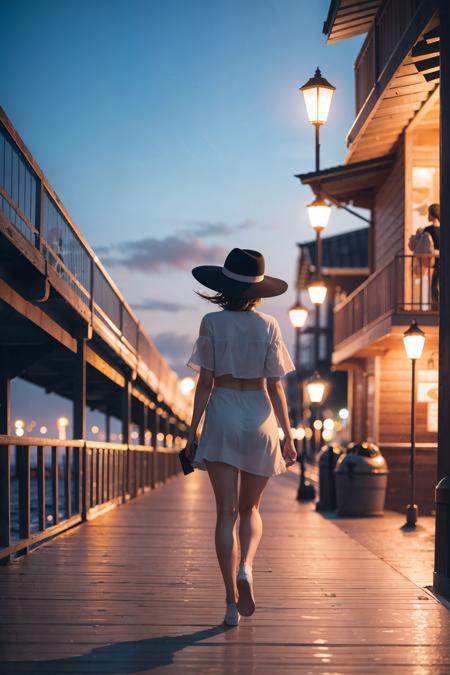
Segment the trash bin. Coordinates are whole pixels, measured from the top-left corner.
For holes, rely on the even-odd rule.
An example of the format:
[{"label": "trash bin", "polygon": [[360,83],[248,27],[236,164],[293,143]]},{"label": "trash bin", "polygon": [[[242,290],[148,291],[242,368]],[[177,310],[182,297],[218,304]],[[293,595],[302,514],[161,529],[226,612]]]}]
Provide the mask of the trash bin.
[{"label": "trash bin", "polygon": [[338,460],[343,452],[343,448],[337,443],[333,443],[322,447],[318,460],[319,472],[319,500],[316,505],[316,510],[321,511],[331,511],[336,509],[336,493],[335,476],[334,471]]},{"label": "trash bin", "polygon": [[338,461],[335,469],[337,508],[338,515],[345,516],[370,516],[383,514],[388,474],[387,464],[379,449],[375,444],[367,443],[350,444],[346,454],[341,456]]}]

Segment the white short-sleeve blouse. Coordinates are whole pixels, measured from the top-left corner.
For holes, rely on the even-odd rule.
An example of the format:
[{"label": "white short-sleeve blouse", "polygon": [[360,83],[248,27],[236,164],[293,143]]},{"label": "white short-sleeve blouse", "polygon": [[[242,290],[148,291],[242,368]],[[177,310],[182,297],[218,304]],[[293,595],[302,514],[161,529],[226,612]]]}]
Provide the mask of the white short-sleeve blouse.
[{"label": "white short-sleeve blouse", "polygon": [[197,372],[202,367],[213,372],[215,376],[227,374],[240,378],[280,377],[296,369],[283,340],[279,324],[273,316],[253,310],[247,311],[220,310],[206,314],[202,319],[198,337],[194,345],[192,354],[186,364]]}]

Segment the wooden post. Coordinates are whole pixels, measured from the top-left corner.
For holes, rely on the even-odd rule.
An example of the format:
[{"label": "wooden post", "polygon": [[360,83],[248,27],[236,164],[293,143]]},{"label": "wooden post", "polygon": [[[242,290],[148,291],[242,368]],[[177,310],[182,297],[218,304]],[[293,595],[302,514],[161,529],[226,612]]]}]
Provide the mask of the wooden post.
[{"label": "wooden post", "polygon": [[[164,448],[168,448],[167,437],[170,433],[170,424],[168,416],[163,419],[164,444]],[[164,483],[167,479],[168,475],[169,455],[165,452],[162,457],[163,461],[163,479]]]},{"label": "wooden post", "polygon": [[[139,494],[143,491],[145,484],[144,470],[145,462],[145,452],[138,452],[136,458],[135,467],[136,465],[136,480],[135,493]],[[148,407],[144,402],[140,402],[139,409],[139,445],[145,445],[146,437],[146,433],[148,425]]]},{"label": "wooden post", "polygon": [[154,449],[152,455],[152,476],[151,487],[154,488],[159,480],[158,469],[159,461],[158,463],[157,442],[157,436],[159,432],[159,423],[160,419],[156,409],[152,409],[150,417],[150,427],[152,438],[152,445]]},{"label": "wooden post", "polygon": [[[131,412],[131,381],[129,377],[127,377],[124,388],[122,392],[122,444],[129,444],[130,440]],[[127,449],[124,465],[123,496],[124,500],[128,493],[129,495],[131,490],[130,479],[130,451]]]},{"label": "wooden post", "polygon": [[[11,494],[10,479],[10,445],[0,446],[0,547],[4,548],[10,545],[11,541],[11,515],[10,504]],[[1,353],[0,358],[0,434],[4,435],[8,435],[10,430],[10,379],[6,364],[6,355]],[[7,562],[11,556],[7,556],[1,562]]]},{"label": "wooden post", "polygon": [[[73,435],[74,439],[86,439],[86,339],[78,339],[77,344],[77,353],[75,357],[74,389],[73,400]],[[73,473],[74,497],[75,511],[81,513],[85,520],[87,516],[89,498],[88,493],[88,486],[86,478],[87,473],[86,448],[73,448]]]},{"label": "wooden post", "polygon": [[111,417],[109,413],[106,413],[105,418],[105,436],[106,442],[110,442],[111,432]]},{"label": "wooden post", "polygon": [[450,146],[450,6],[447,0],[440,0],[439,6],[440,18],[440,183],[441,217],[442,224],[440,246],[440,316],[439,339],[439,398],[438,457],[436,499],[436,523],[434,591],[450,599],[450,413],[450,265]]},{"label": "wooden post", "polygon": [[7,369],[6,358],[6,354],[1,354],[0,361],[0,435],[9,435],[10,431],[10,378]]},{"label": "wooden post", "polygon": [[[19,446],[17,471],[19,492],[19,537],[24,540],[28,540],[30,536],[30,450],[29,446]],[[30,546],[26,545],[18,552],[22,554],[28,553]],[[58,524],[56,519],[55,524]]]}]

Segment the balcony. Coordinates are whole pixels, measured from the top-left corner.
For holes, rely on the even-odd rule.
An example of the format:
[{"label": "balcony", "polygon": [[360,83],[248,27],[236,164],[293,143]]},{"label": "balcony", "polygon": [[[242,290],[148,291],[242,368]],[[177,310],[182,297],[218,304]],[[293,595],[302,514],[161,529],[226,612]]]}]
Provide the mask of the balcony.
[{"label": "balcony", "polygon": [[371,345],[389,334],[402,331],[404,326],[408,325],[412,318],[418,318],[419,323],[437,327],[438,323],[438,308],[432,297],[432,281],[434,269],[433,260],[428,257],[409,255],[398,255],[385,266],[372,275],[353,292],[334,308],[334,342],[333,363],[338,363],[365,350],[370,350]]}]

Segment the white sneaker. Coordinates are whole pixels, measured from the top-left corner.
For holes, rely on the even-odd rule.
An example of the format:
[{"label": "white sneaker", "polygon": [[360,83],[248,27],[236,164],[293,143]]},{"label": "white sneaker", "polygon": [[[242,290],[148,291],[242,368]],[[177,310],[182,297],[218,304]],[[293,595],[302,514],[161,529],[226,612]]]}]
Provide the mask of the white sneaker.
[{"label": "white sneaker", "polygon": [[227,607],[223,623],[230,626],[236,626],[239,624],[240,618],[236,602],[232,603],[227,603]]},{"label": "white sneaker", "polygon": [[237,587],[239,596],[237,605],[239,613],[244,616],[251,616],[255,610],[255,602],[253,592],[253,587],[252,566],[248,563],[240,563],[237,579]]}]

